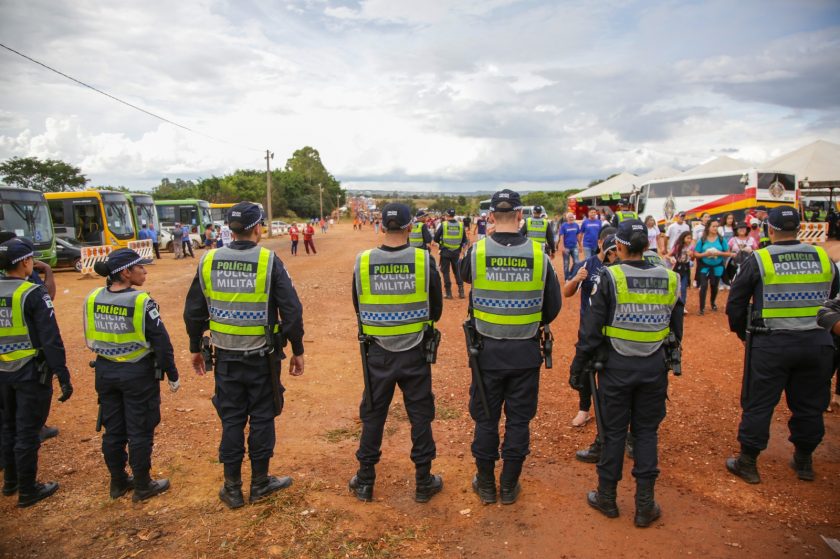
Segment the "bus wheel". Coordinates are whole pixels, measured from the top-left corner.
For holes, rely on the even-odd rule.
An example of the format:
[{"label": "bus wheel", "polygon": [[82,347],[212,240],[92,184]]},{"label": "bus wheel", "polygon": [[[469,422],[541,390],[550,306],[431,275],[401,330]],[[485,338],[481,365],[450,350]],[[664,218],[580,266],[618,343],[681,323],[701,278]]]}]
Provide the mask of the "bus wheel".
[{"label": "bus wheel", "polygon": [[76,258],[73,262],[73,267],[77,272],[81,272],[82,270],[82,262],[81,258]]}]

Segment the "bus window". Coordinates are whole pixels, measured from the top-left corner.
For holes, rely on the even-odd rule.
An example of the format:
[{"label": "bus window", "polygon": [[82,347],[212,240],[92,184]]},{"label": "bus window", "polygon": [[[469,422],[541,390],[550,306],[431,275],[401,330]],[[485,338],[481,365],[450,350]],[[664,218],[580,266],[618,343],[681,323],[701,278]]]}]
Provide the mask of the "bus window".
[{"label": "bus window", "polygon": [[103,204],[105,208],[106,219],[110,232],[119,239],[126,239],[134,236],[134,231],[131,218],[130,208],[127,201],[124,198],[120,200],[111,199],[103,194]]},{"label": "bus window", "polygon": [[161,223],[170,226],[176,221],[175,212],[176,207],[172,206],[165,206],[161,205],[157,206],[158,218]]},{"label": "bus window", "polygon": [[179,220],[182,225],[190,225],[192,226],[197,225],[197,220],[198,214],[195,206],[179,206]]},{"label": "bus window", "polygon": [[75,238],[84,244],[93,245],[100,245],[104,244],[103,231],[103,226],[101,212],[97,201],[93,200],[89,202],[73,203],[73,226],[75,229]]},{"label": "bus window", "polygon": [[200,221],[196,224],[202,226],[202,228],[209,224],[211,224],[213,221],[209,205],[209,203],[203,201],[199,201],[198,205],[200,212]]},{"label": "bus window", "polygon": [[136,210],[139,221],[138,226],[142,226],[143,222],[149,227],[155,227],[156,221],[157,221],[156,217],[155,209],[153,204],[136,204]]},{"label": "bus window", "polygon": [[729,176],[698,178],[691,178],[651,184],[649,194],[650,198],[685,197],[708,196],[715,196],[736,194],[744,191],[744,185],[739,182],[740,175],[727,175]]},{"label": "bus window", "polygon": [[37,246],[51,243],[53,235],[52,225],[46,203],[24,200],[15,201],[11,200],[3,200],[0,204],[0,222],[3,230],[14,232],[19,237],[24,237],[30,240]]}]

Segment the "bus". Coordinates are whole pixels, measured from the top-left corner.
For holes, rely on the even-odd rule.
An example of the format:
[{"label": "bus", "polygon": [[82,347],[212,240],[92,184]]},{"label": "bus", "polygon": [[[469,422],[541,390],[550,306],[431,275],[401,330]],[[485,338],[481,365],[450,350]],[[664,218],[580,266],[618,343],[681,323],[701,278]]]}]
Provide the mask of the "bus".
[{"label": "bus", "polygon": [[131,209],[125,194],[117,191],[97,190],[48,193],[45,194],[54,226],[55,233],[58,237],[76,240],[84,246],[110,245],[116,248],[125,248],[130,241],[136,240],[136,236]]},{"label": "bus", "polygon": [[187,225],[191,227],[192,232],[202,235],[207,225],[213,223],[210,206],[208,202],[204,200],[194,199],[184,199],[182,200],[156,200],[155,205],[157,210],[158,220],[161,227],[172,228],[176,221],[182,225]]},{"label": "bus", "polygon": [[43,261],[54,267],[57,261],[53,224],[47,203],[43,193],[33,190],[0,185],[0,230],[13,232],[18,236],[29,240],[35,245],[35,258]]},{"label": "bus", "polygon": [[223,225],[226,220],[227,222],[227,211],[236,204],[234,203],[210,203],[210,207],[212,220],[215,225]]},{"label": "bus", "polygon": [[149,194],[131,193],[128,196],[129,203],[132,208],[132,216],[134,220],[135,230],[139,232],[144,222],[148,227],[153,228],[156,232],[160,232],[158,216],[155,207],[154,199]]},{"label": "bus", "polygon": [[740,171],[732,171],[684,176],[680,175],[666,179],[653,180],[634,188],[629,201],[641,219],[651,214],[660,224],[670,222],[678,212],[685,212],[688,219],[698,218],[706,211],[718,220],[729,213],[734,213],[736,222],[743,221],[747,210],[758,205],[770,207],[786,204],[797,207],[799,202],[798,185],[794,174],[781,171],[751,168]]}]

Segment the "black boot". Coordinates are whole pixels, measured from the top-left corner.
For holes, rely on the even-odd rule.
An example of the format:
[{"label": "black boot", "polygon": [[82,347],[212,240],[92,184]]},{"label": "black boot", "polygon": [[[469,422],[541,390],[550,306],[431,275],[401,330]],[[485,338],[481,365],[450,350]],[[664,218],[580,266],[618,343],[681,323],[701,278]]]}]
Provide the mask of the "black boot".
[{"label": "black boot", "polygon": [[454,298],[452,296],[451,286],[449,287],[445,287],[445,294],[444,298],[446,299],[450,299]]},{"label": "black boot", "polygon": [[4,469],[4,482],[2,490],[2,494],[5,496],[13,496],[18,490],[18,480],[15,467],[14,466],[10,466]]},{"label": "black boot", "polygon": [[129,476],[124,470],[115,474],[112,472],[109,490],[110,499],[116,499],[126,494],[128,491],[133,490],[135,485],[133,476]]},{"label": "black boot", "polygon": [[504,461],[500,479],[500,500],[503,505],[509,505],[515,503],[521,491],[521,485],[518,480],[523,466],[522,462],[506,460]]},{"label": "black boot", "polygon": [[41,429],[39,433],[39,438],[40,442],[43,442],[50,438],[56,437],[59,433],[59,429],[57,428],[44,425]]},{"label": "black boot", "polygon": [[608,482],[601,480],[597,490],[588,492],[587,499],[588,504],[609,518],[615,518],[619,516],[619,512],[616,502],[616,492],[617,484],[613,482]]},{"label": "black boot", "polygon": [[654,490],[655,480],[649,479],[642,479],[636,481],[636,489],[635,500],[636,508],[634,522],[635,526],[640,528],[647,527],[661,516],[661,509],[654,499]]},{"label": "black boot", "polygon": [[164,478],[157,480],[152,480],[146,472],[145,476],[136,475],[134,482],[134,491],[132,497],[132,501],[136,503],[147,500],[163,493],[170,488],[170,483],[168,479]]},{"label": "black boot", "polygon": [[494,461],[476,460],[477,472],[472,482],[473,491],[480,497],[482,504],[494,504],[497,500],[497,491],[494,470],[495,466]]},{"label": "black boot", "polygon": [[375,465],[361,464],[359,469],[350,481],[349,486],[350,492],[355,495],[358,500],[365,502],[371,502],[373,499],[373,490],[375,479]]},{"label": "black boot", "polygon": [[465,297],[464,286],[462,285],[458,285],[458,294],[460,299],[464,299]]},{"label": "black boot", "polygon": [[633,432],[628,432],[626,437],[625,450],[627,458],[634,461],[634,456],[635,438],[632,433]]},{"label": "black boot", "polygon": [[800,452],[797,448],[795,451],[790,463],[791,468],[795,470],[799,480],[808,481],[814,481],[815,477],[812,461],[812,455],[809,453]]},{"label": "black boot", "polygon": [[597,434],[594,442],[587,449],[581,450],[576,452],[576,459],[582,462],[589,463],[596,463],[600,460],[602,449],[602,445],[599,437]]},{"label": "black boot", "polygon": [[49,482],[45,483],[36,483],[27,489],[21,488],[19,493],[18,508],[25,508],[33,505],[40,501],[49,497],[55,493],[59,486],[57,482]]},{"label": "black boot", "polygon": [[268,475],[268,460],[262,460],[260,461],[252,461],[252,478],[249,497],[249,503],[253,503],[274,493],[292,485],[292,478],[288,476],[277,477]]},{"label": "black boot", "polygon": [[424,464],[418,464],[416,468],[416,479],[415,502],[424,503],[430,501],[433,496],[441,491],[443,487],[443,481],[441,475],[435,475],[430,473],[431,467],[431,462]]},{"label": "black boot", "polygon": [[229,509],[236,509],[244,506],[244,498],[242,490],[241,469],[241,462],[229,463],[224,464],[224,483],[219,492],[219,498]]},{"label": "black boot", "polygon": [[760,483],[760,477],[757,468],[756,461],[757,457],[746,454],[742,451],[737,458],[728,458],[726,461],[726,466],[729,471],[735,475],[741,478],[748,483],[752,484],[756,484]]}]

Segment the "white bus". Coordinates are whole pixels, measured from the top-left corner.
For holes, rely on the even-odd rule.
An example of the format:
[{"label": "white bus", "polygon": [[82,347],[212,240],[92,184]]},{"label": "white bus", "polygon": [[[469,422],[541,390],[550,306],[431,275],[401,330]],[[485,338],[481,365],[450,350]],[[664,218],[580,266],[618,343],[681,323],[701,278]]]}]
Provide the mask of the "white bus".
[{"label": "white bus", "polygon": [[634,187],[631,203],[641,219],[650,214],[660,223],[667,223],[679,212],[685,212],[688,219],[697,218],[706,211],[714,218],[720,218],[729,213],[734,213],[737,221],[743,220],[746,210],[759,205],[770,207],[786,204],[796,207],[798,203],[798,184],[794,174],[781,171],[750,168],[745,170],[712,173],[689,176],[679,176],[651,181]]}]

